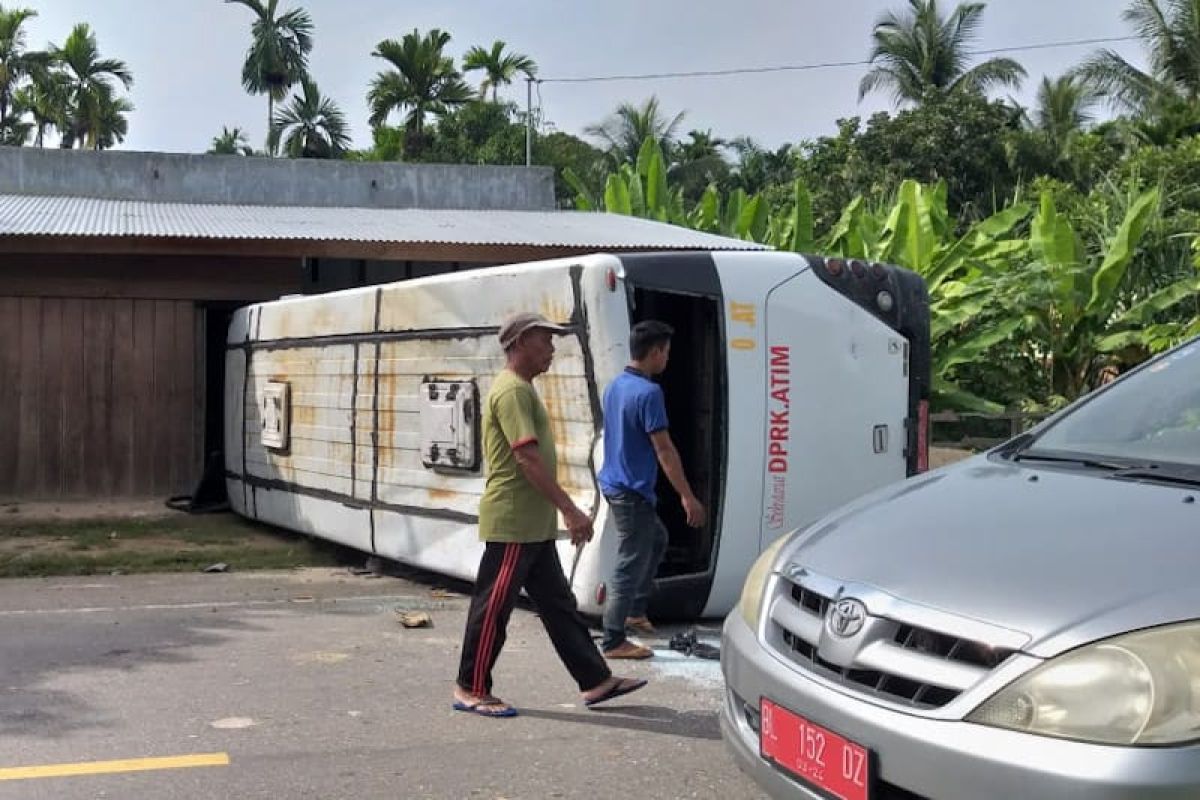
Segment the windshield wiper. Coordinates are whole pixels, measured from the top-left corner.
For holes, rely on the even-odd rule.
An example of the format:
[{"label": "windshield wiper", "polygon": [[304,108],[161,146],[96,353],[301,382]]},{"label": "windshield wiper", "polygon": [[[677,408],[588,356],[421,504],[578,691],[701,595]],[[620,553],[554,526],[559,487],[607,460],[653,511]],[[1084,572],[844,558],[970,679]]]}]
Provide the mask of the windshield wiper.
[{"label": "windshield wiper", "polygon": [[1025,432],[1008,441],[997,450],[997,455],[1007,458],[1012,458],[1022,452],[1033,443],[1035,436],[1032,432]]},{"label": "windshield wiper", "polygon": [[1086,468],[1099,469],[1110,471],[1138,470],[1146,468],[1144,464],[1094,457],[1081,454],[1076,454],[1031,450],[1023,450],[1011,456],[1012,461],[1032,461],[1063,464],[1076,465]]},{"label": "windshield wiper", "polygon": [[1022,450],[1009,457],[1012,461],[1021,462],[1025,461],[1067,465],[1108,472],[1107,477],[1114,479],[1162,483],[1195,487],[1200,485],[1200,467],[1195,468],[1179,465],[1164,464],[1151,461],[1128,461],[1065,451]]},{"label": "windshield wiper", "polygon": [[1193,487],[1200,486],[1200,470],[1187,470],[1175,469],[1155,465],[1151,467],[1138,467],[1115,471],[1109,477],[1114,479],[1151,482]]}]

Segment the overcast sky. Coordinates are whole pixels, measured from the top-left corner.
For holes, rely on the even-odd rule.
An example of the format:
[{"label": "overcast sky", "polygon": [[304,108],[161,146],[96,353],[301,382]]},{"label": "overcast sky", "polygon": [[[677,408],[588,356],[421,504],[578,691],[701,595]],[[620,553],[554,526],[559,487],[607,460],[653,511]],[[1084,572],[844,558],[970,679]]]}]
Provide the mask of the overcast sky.
[{"label": "overcast sky", "polygon": [[[537,60],[544,78],[719,69],[858,60],[868,56],[872,23],[884,9],[905,7],[904,0],[608,0],[488,0],[282,0],[284,9],[301,3],[315,19],[315,45],[309,68],[324,92],[335,99],[350,118],[356,147],[370,145],[365,96],[369,81],[385,64],[369,55],[378,41],[437,26],[452,33],[449,51],[457,58],[470,46],[501,39]],[[125,59],[136,77],[131,97],[136,105],[124,149],[201,152],[224,125],[243,127],[261,147],[266,115],[266,98],[247,96],[240,87],[240,66],[249,43],[250,9],[212,0],[2,0],[5,7],[26,6],[40,13],[29,25],[31,47],[64,40],[74,22],[92,23],[104,56]],[[858,103],[856,86],[866,68],[855,66],[815,71],[634,82],[541,85],[545,116],[557,129],[579,134],[585,125],[599,121],[620,102],[658,94],[666,111],[687,110],[683,130],[708,129],[725,138],[746,134],[770,146],[833,133],[836,119],[888,108],[888,97],[875,96]],[[1129,0],[990,0],[985,13],[979,48],[997,48],[1056,41],[1129,35],[1119,15]],[[1031,77],[1016,97],[1029,103],[1042,76],[1061,74],[1095,47],[1076,47],[1011,54],[1025,65]],[[1142,56],[1136,42],[1111,46],[1139,64]],[[508,95],[524,104],[524,84],[508,88]]]}]

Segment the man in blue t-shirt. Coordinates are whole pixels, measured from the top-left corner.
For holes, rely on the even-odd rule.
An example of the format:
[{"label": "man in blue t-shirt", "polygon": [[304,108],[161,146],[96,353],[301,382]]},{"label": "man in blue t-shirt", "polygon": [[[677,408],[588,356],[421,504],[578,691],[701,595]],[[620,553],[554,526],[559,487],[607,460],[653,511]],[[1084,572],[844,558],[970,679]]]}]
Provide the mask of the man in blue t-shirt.
[{"label": "man in blue t-shirt", "polygon": [[613,513],[618,533],[618,556],[609,587],[603,618],[604,640],[602,647],[606,658],[649,658],[653,651],[626,638],[626,626],[642,634],[655,632],[645,613],[655,576],[667,546],[668,534],[656,511],[656,488],[659,464],[680,496],[688,525],[698,528],[705,523],[706,511],[693,492],[687,480],[678,453],[668,433],[668,422],[662,389],[651,379],[667,369],[673,329],[661,321],[642,321],[633,326],[630,335],[631,362],[605,391],[603,402],[604,424],[604,463],[597,479]]}]

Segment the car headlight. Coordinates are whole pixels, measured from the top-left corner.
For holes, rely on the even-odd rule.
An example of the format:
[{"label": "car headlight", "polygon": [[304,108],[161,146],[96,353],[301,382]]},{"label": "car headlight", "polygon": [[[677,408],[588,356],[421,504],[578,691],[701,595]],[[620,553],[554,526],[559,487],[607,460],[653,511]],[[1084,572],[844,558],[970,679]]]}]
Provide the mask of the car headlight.
[{"label": "car headlight", "polygon": [[1121,636],[1090,645],[1052,659],[996,694],[967,717],[972,722],[1037,734],[1115,745],[1166,745],[1200,739],[1200,622],[1172,625]]},{"label": "car headlight", "polygon": [[780,550],[789,537],[785,535],[780,537],[765,549],[752,566],[745,581],[739,605],[739,609],[744,619],[752,630],[757,630],[762,607],[766,584]]}]

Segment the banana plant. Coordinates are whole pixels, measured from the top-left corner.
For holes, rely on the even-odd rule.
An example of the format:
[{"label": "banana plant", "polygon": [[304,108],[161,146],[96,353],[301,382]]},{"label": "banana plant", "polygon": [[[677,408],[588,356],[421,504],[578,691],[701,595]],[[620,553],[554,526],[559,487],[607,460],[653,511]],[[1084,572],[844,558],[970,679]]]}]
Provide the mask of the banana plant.
[{"label": "banana plant", "polygon": [[767,201],[759,195],[749,196],[739,189],[723,201],[715,185],[708,188],[695,208],[687,210],[681,188],[670,186],[667,179],[668,169],[660,144],[654,137],[647,137],[634,164],[627,163],[607,176],[602,198],[595,198],[572,170],[564,169],[564,178],[576,193],[576,210],[597,210],[645,218],[758,242],[767,242],[770,225],[770,211]]},{"label": "banana plant", "polygon": [[922,275],[931,293],[936,293],[943,282],[988,271],[1010,263],[1027,249],[1027,241],[1013,232],[1028,219],[1031,209],[1027,204],[1017,203],[974,225],[961,236],[956,235],[954,222],[947,210],[946,186],[944,181],[929,187],[908,179],[901,184],[892,207],[882,216],[867,209],[862,198],[857,198],[848,205],[827,238],[827,250],[844,257],[883,261],[905,267]]},{"label": "banana plant", "polygon": [[575,192],[574,205],[575,209],[581,211],[596,211],[602,207],[602,200],[596,196],[582,179],[571,167],[567,166],[562,169],[562,177],[570,189]]},{"label": "banana plant", "polygon": [[[1143,351],[1153,354],[1165,350],[1186,339],[1200,335],[1200,234],[1192,239],[1193,264],[1198,274],[1183,277],[1134,302],[1114,315],[1110,327],[1111,332],[1099,340],[1097,347],[1100,352],[1108,354],[1126,354],[1127,361],[1136,361]],[[1191,320],[1176,319],[1172,321],[1154,322],[1164,314],[1187,302],[1191,302],[1195,311]]]},{"label": "banana plant", "polygon": [[659,142],[652,138],[646,138],[635,164],[625,164],[607,176],[602,198],[593,197],[575,173],[568,168],[563,171],[564,178],[577,194],[575,204],[577,210],[603,210],[607,212],[645,218],[687,226],[689,219],[685,212],[682,190],[668,186],[666,165]]},{"label": "banana plant", "polygon": [[687,216],[686,226],[696,230],[711,233],[717,233],[721,232],[722,208],[722,202],[720,193],[715,185],[709,185],[694,209]]},{"label": "banana plant", "polygon": [[[1148,354],[1149,346],[1164,333],[1151,324],[1156,317],[1195,295],[1200,286],[1195,275],[1184,276],[1146,295],[1125,279],[1144,239],[1159,217],[1160,191],[1156,188],[1137,194],[1128,205],[1119,224],[1098,246],[1085,244],[1056,206],[1048,193],[1043,195],[1030,235],[1032,261],[1014,273],[992,283],[993,296],[1012,318],[1022,320],[1020,337],[1030,360],[1043,366],[1046,391],[1050,396],[1071,400],[1094,388],[1108,367],[1126,368],[1130,360],[1140,361]],[[1141,352],[1123,357],[1118,352],[1132,347]]]},{"label": "banana plant", "polygon": [[792,206],[787,213],[769,213],[766,236],[766,242],[777,249],[794,252],[807,253],[815,252],[816,246],[814,231],[814,219],[811,195],[807,185],[802,179],[797,179],[793,186]]}]

